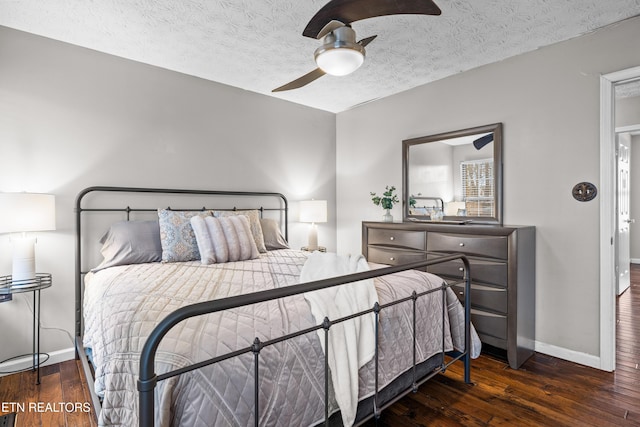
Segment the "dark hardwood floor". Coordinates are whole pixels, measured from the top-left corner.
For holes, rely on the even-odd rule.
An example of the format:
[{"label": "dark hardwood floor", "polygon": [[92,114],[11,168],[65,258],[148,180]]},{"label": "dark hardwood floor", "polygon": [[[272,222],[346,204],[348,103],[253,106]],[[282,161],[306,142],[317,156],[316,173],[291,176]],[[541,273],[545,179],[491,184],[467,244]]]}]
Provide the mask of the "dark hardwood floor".
[{"label": "dark hardwood floor", "polygon": [[640,426],[640,265],[631,265],[631,287],[617,299],[617,345],[616,372],[609,373],[537,353],[518,370],[511,369],[503,361],[484,355],[472,362],[472,386],[462,382],[463,369],[456,363],[443,374],[422,385],[417,393],[411,393],[385,411],[377,423],[370,421],[366,427],[474,426]]},{"label": "dark hardwood floor", "polygon": [[0,378],[0,415],[11,413],[17,413],[14,426],[25,427],[82,427],[97,426],[90,402],[88,387],[79,361],[70,360],[60,363],[47,366],[41,368],[41,384],[36,386],[36,373],[30,370]]},{"label": "dark hardwood floor", "polygon": [[[618,300],[617,351],[616,372],[608,373],[537,353],[518,370],[512,370],[504,361],[484,355],[472,362],[472,385],[462,382],[462,370],[458,363],[422,386],[418,392],[409,394],[385,411],[377,422],[369,421],[366,427],[482,426],[640,426],[640,266],[632,266],[632,286]],[[42,385],[36,386],[34,372],[25,372],[0,378],[0,404],[5,404],[0,415],[10,412],[5,411],[7,402],[38,402],[54,404],[58,402],[89,402],[87,385],[75,360],[42,368]],[[79,411],[26,411],[19,412],[15,422],[18,427],[29,426],[95,426],[92,414]]]}]

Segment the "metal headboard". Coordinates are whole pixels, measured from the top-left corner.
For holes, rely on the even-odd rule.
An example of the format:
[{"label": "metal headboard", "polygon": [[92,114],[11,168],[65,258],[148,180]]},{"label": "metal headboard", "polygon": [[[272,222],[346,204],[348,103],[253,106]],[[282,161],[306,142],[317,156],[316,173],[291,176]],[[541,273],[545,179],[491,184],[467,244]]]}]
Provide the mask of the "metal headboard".
[{"label": "metal headboard", "polygon": [[288,241],[288,201],[283,194],[275,192],[261,192],[175,189],[128,187],[95,186],[84,189],[77,195],[75,205],[75,229],[76,233],[75,252],[75,300],[76,314],[75,332],[77,337],[82,336],[82,278],[84,274],[82,260],[82,214],[89,212],[124,212],[128,221],[132,212],[153,212],[158,208],[139,208],[128,206],[123,206],[92,208],[86,208],[82,206],[83,198],[91,193],[129,193],[135,195],[136,193],[145,194],[154,193],[160,195],[180,195],[203,196],[207,198],[219,196],[236,196],[242,198],[263,197],[279,199],[279,207],[245,207],[239,208],[233,207],[212,207],[200,206],[195,208],[181,207],[172,210],[223,210],[230,211],[252,209],[259,209],[261,217],[265,211],[278,211],[284,215],[284,235]]}]

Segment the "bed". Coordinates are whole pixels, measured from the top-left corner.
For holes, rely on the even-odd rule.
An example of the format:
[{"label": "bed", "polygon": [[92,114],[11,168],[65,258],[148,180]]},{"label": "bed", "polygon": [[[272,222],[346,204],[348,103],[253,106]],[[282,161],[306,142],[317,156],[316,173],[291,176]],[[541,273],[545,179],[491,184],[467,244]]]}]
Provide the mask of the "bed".
[{"label": "bed", "polygon": [[[76,203],[77,250],[76,255],[76,347],[89,381],[93,381],[94,405],[99,409],[99,425],[222,426],[330,425],[357,424],[373,416],[424,381],[458,360],[465,364],[465,381],[470,382],[470,358],[479,354],[479,342],[469,321],[469,313],[441,278],[421,271],[426,265],[464,257],[457,255],[395,267],[367,264],[365,268],[353,268],[339,277],[308,276],[312,262],[326,262],[330,255],[288,249],[288,201],[279,193],[203,191],[114,187],[90,187],[79,194]],[[208,255],[220,259],[214,248],[198,245],[201,259],[171,259],[160,262],[143,258],[113,262],[87,260],[85,254],[95,239],[87,231],[103,230],[116,214],[126,216],[114,223],[134,228],[154,221],[135,216],[159,217],[163,245],[174,233],[162,228],[163,215],[179,216],[186,212],[215,224],[211,217],[241,217],[247,235],[254,234],[246,213],[251,211],[273,227],[274,220],[282,225],[269,232],[264,250],[245,259],[204,264]],[[366,283],[374,289],[376,301],[345,313],[323,318],[314,312],[313,297],[321,292],[333,292],[334,301],[347,300],[353,289]],[[259,199],[260,207],[215,206],[190,209],[186,207],[158,209],[156,196],[210,202],[212,198]],[[356,339],[367,343],[365,350],[346,344],[357,321],[371,330],[368,342],[358,325]],[[107,223],[88,225],[87,215],[107,215]],[[355,360],[347,370],[342,364],[351,357],[348,351],[356,351]],[[131,208],[127,201],[157,206]],[[364,261],[353,256],[350,262],[361,267]],[[103,205],[98,195],[107,195],[107,205]],[[194,230],[201,223],[191,219]],[[271,208],[262,206],[268,198]]]}]

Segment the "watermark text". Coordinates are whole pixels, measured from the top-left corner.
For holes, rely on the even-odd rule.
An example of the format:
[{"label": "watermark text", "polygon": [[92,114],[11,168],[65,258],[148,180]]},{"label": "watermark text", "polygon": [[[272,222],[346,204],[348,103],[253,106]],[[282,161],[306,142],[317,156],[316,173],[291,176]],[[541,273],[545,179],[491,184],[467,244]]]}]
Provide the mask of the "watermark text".
[{"label": "watermark text", "polygon": [[45,413],[49,412],[60,413],[68,413],[81,412],[88,413],[91,409],[91,404],[88,402],[0,402],[0,412],[7,413],[24,413],[28,412],[37,413]]}]

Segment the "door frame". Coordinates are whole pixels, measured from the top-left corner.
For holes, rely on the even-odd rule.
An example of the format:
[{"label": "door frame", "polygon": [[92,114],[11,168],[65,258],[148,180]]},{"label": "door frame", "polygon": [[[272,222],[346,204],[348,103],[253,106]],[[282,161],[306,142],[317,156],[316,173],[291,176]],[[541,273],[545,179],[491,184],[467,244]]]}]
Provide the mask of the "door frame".
[{"label": "door frame", "polygon": [[600,369],[607,371],[615,371],[616,337],[616,287],[615,258],[617,242],[615,238],[616,178],[615,109],[614,85],[631,79],[640,78],[640,66],[602,75],[600,79]]}]

